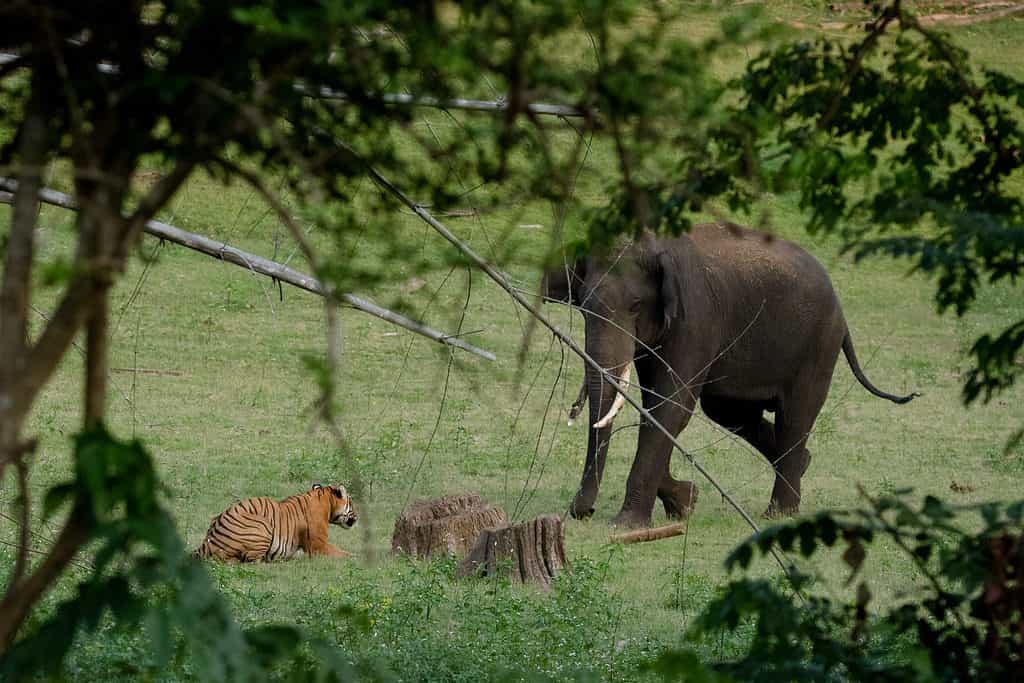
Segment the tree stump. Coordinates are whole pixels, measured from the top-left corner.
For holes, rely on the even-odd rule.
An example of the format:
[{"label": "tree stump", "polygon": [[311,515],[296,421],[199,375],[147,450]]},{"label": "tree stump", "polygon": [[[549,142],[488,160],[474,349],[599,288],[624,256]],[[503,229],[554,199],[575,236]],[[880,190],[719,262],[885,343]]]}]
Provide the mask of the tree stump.
[{"label": "tree stump", "polygon": [[458,577],[508,575],[515,581],[523,583],[533,580],[548,588],[552,580],[567,564],[564,548],[564,533],[561,519],[554,515],[546,515],[520,524],[500,526],[483,530],[475,543],[458,568]]},{"label": "tree stump", "polygon": [[392,553],[406,552],[423,560],[441,552],[457,556],[464,555],[483,529],[505,523],[508,519],[503,509],[487,505],[478,494],[455,494],[431,500],[418,501],[408,506],[396,522],[392,539]]}]

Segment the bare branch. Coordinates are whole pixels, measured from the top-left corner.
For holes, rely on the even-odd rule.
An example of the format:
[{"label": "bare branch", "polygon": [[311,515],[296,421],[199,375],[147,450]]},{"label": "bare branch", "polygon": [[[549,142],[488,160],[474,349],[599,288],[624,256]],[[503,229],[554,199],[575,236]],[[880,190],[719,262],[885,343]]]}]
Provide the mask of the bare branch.
[{"label": "bare branch", "polygon": [[635,531],[612,535],[609,540],[611,543],[626,544],[630,544],[653,541],[683,535],[687,526],[683,523],[676,523],[668,525],[654,528],[634,530]]},{"label": "bare branch", "polygon": [[[274,192],[267,188],[258,175],[244,168],[222,159],[218,159],[218,163],[223,165],[248,183],[264,200],[271,207],[281,223],[288,229],[312,269],[318,274],[320,269],[319,260],[316,254],[301,228],[294,220],[291,215]],[[324,296],[332,295],[329,287],[323,290]]]},{"label": "bare branch", "polygon": [[[379,100],[389,104],[428,107],[453,110],[461,110],[504,113],[510,110],[510,102],[504,98],[492,101],[457,98],[439,98],[398,93],[383,93],[378,96]],[[578,118],[593,118],[594,112],[571,106],[546,103],[529,102],[519,105],[519,109],[535,115],[543,115]],[[311,88],[297,84],[296,89],[320,99],[346,101],[346,96],[342,93],[326,88]]]},{"label": "bare branch", "polygon": [[864,59],[877,43],[889,24],[902,15],[900,1],[896,0],[891,7],[887,7],[877,19],[869,25],[869,34],[860,44],[850,62],[842,83],[833,98],[826,113],[818,120],[817,125],[818,130],[826,130],[842,105],[847,102],[846,96],[848,90],[854,79],[861,71]]},{"label": "bare branch", "polygon": [[[317,279],[286,266],[201,235],[182,230],[172,225],[151,220],[143,228],[144,232],[153,236],[200,252],[221,260],[321,296],[325,293],[323,286]],[[490,360],[496,360],[495,355],[466,342],[457,336],[443,333],[350,293],[341,293],[338,298],[343,304],[374,316],[437,342],[458,348]],[[44,187],[38,195],[43,202],[71,210],[78,208],[71,196]],[[12,180],[0,176],[0,203],[9,203],[13,198],[3,191],[18,187]]]},{"label": "bare branch", "polygon": [[8,583],[8,593],[19,582],[24,575],[27,567],[27,558],[31,544],[30,521],[31,503],[28,482],[28,468],[25,458],[35,450],[37,442],[33,440],[18,448],[13,460],[17,475],[18,495],[17,503],[20,509],[19,519],[16,521],[19,528],[19,537],[15,565]]},{"label": "bare branch", "polygon": [[[429,107],[433,108],[501,113],[506,111],[509,107],[508,101],[502,97],[496,100],[481,100],[462,98],[438,98],[430,96],[418,96],[402,93],[380,93],[375,96],[379,101],[394,105]],[[532,114],[576,118],[593,118],[596,112],[569,105],[535,102],[525,103],[522,108]],[[302,83],[296,83],[293,87],[299,92],[319,99],[343,101],[348,99],[344,93],[325,87],[310,86]],[[13,63],[12,71],[18,64],[19,56],[11,53],[0,53],[0,66],[5,67]],[[114,74],[119,71],[118,67],[108,64],[98,64],[96,69],[102,73]],[[374,95],[363,94],[364,99],[374,100]]]},{"label": "bare branch", "polygon": [[147,224],[167,203],[187,179],[195,167],[195,163],[191,161],[183,161],[179,160],[170,173],[163,177],[147,194],[128,218],[124,233],[117,256],[122,259],[126,256],[128,248],[135,243]]},{"label": "bare branch", "polygon": [[98,298],[93,307],[87,326],[87,337],[85,379],[84,424],[86,428],[95,426],[102,422],[105,414],[108,370],[109,363],[107,331],[108,327],[109,289],[105,289],[97,293]]},{"label": "bare branch", "polygon": [[0,658],[6,653],[30,610],[68,565],[88,538],[88,529],[84,521],[86,513],[78,514],[78,510],[73,510],[53,547],[42,562],[30,576],[8,590],[0,603]]}]

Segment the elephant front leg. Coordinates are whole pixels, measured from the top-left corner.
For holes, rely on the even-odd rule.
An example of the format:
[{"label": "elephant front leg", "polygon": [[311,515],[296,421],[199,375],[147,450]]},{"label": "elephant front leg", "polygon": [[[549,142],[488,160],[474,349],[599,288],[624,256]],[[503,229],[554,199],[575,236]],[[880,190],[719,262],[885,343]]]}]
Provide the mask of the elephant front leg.
[{"label": "elephant front leg", "polygon": [[[696,490],[692,483],[675,481],[669,474],[669,464],[673,447],[669,438],[659,429],[652,424],[641,425],[637,451],[627,482],[627,487],[622,509],[612,521],[613,525],[633,528],[649,526],[656,498],[661,496],[669,515],[684,516],[684,510],[696,501]],[[695,396],[671,405],[664,404],[652,416],[675,436],[683,429],[695,405]]]},{"label": "elephant front leg", "polygon": [[612,431],[611,427],[599,428],[590,427],[588,438],[588,447],[584,469],[580,484],[570,506],[570,514],[577,519],[583,519],[592,516],[594,512],[594,505],[597,497],[604,468],[609,439]]}]

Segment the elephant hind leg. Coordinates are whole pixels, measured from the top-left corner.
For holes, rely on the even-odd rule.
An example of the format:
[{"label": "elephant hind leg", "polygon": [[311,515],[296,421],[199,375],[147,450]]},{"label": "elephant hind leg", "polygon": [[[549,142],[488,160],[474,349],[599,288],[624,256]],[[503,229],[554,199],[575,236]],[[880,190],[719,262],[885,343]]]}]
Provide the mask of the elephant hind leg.
[{"label": "elephant hind leg", "polygon": [[753,446],[771,463],[776,457],[776,427],[763,417],[764,404],[760,403],[705,395],[701,400],[701,407],[707,417],[716,423],[745,440]]},{"label": "elephant hind leg", "polygon": [[776,455],[772,461],[776,476],[770,504],[764,515],[771,517],[798,513],[801,500],[801,483],[803,475],[809,467],[811,456],[806,444],[827,394],[827,383],[824,383],[825,391],[806,393],[783,401],[782,406],[776,416]]},{"label": "elephant hind leg", "polygon": [[697,501],[698,493],[697,485],[691,481],[685,481],[675,480],[670,473],[666,472],[658,489],[657,494],[664,507],[666,516],[672,519],[682,519],[688,516],[694,509]]},{"label": "elephant hind leg", "polygon": [[[776,450],[774,425],[763,418],[764,407],[761,403],[704,395],[700,400],[703,411],[708,418],[749,442],[770,461],[775,457]],[[674,480],[666,468],[658,493],[668,518],[685,518],[694,508],[697,500],[698,490],[694,482]]]}]

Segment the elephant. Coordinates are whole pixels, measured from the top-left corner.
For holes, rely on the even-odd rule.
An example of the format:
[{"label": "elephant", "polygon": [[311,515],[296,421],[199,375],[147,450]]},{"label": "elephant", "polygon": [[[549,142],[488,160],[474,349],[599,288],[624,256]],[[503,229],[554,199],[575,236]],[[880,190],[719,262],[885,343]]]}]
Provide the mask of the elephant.
[{"label": "elephant", "polygon": [[[698,403],[707,418],[750,443],[774,467],[775,477],[766,517],[798,513],[802,478],[811,460],[805,444],[826,398],[841,348],[857,380],[872,394],[901,405],[919,395],[895,396],[873,386],[859,366],[848,326],[826,270],[814,257],[792,242],[765,233],[721,222],[697,225],[677,237],[658,238],[650,233],[545,271],[540,290],[546,300],[570,304],[584,313],[586,352],[625,388],[631,363],[635,367],[645,409],[675,436],[685,428]],[[656,498],[660,498],[669,517],[683,516],[694,490],[689,482],[677,481],[670,474],[671,441],[651,423],[640,423],[636,453],[626,484],[624,501],[613,526],[649,527]],[[588,443],[583,475],[569,510],[575,519],[592,516],[603,473],[613,420],[622,400],[605,377],[588,366],[575,413],[589,400]],[[774,422],[765,419],[764,413],[774,413]]]}]

